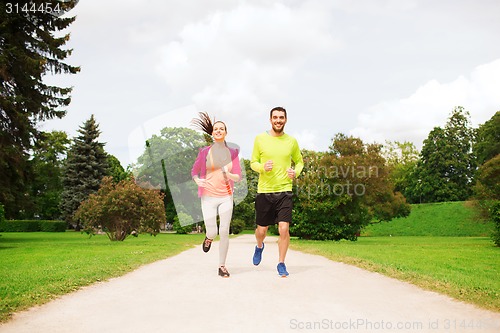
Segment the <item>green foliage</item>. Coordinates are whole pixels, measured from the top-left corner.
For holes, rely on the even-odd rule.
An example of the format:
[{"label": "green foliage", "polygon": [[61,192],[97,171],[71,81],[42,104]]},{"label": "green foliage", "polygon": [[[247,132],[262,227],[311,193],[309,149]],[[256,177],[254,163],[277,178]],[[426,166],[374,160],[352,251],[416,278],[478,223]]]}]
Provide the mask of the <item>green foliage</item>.
[{"label": "green foliage", "polygon": [[500,247],[500,201],[498,201],[492,206],[491,211],[491,215],[493,222],[495,225],[495,229],[492,234],[492,239],[496,246]]},{"label": "green foliage", "polygon": [[131,172],[125,170],[118,159],[114,156],[110,154],[106,154],[109,167],[107,174],[107,175],[113,177],[114,182],[118,182],[122,180],[128,179],[132,176]]},{"label": "green foliage", "polygon": [[81,134],[75,138],[73,144],[68,153],[63,179],[64,190],[61,196],[61,209],[63,219],[70,224],[76,223],[76,230],[81,229],[78,221],[73,219],[73,215],[83,201],[91,194],[97,192],[100,186],[101,180],[109,172],[108,158],[104,150],[104,144],[97,141],[100,133],[93,114],[78,131]]},{"label": "green foliage", "polygon": [[38,232],[40,231],[45,232],[66,232],[66,223],[63,221],[37,220],[6,220],[4,221],[0,221],[0,232]]},{"label": "green foliage", "polygon": [[485,219],[479,217],[474,207],[471,202],[447,202],[443,203],[413,204],[411,212],[409,216],[400,218],[396,218],[389,222],[376,223],[372,223],[366,227],[362,234],[364,236],[429,236],[442,237],[446,236],[455,237],[476,237],[480,236],[485,237],[490,235],[493,228],[492,224]]},{"label": "green foliage", "polygon": [[39,221],[40,231],[43,232],[65,232],[66,230],[67,225],[65,221],[45,221],[41,220]]},{"label": "green foliage", "polygon": [[233,218],[230,224],[230,228],[229,233],[232,234],[238,234],[242,232],[244,230],[245,226],[245,222],[242,220]]},{"label": "green foliage", "polygon": [[[192,218],[192,217],[185,213],[181,212],[179,212],[174,218],[173,227],[174,231],[179,234],[186,234],[190,233],[193,229],[192,225],[194,222]],[[181,226],[181,222],[182,220],[182,224]]]},{"label": "green foliage", "polygon": [[39,221],[33,220],[7,220],[0,224],[0,231],[3,232],[36,232],[40,230],[39,227]]},{"label": "green foliage", "polygon": [[137,159],[138,163],[133,166],[133,173],[135,177],[143,186],[160,189],[165,193],[165,204],[167,215],[167,220],[172,221],[177,214],[176,208],[174,204],[173,196],[181,196],[181,186],[188,186],[189,191],[192,195],[183,198],[183,204],[186,211],[192,212],[199,211],[200,202],[197,196],[197,189],[196,185],[191,178],[191,169],[196,158],[200,147],[206,145],[204,137],[195,131],[187,128],[175,128],[167,127],[161,130],[160,135],[154,135],[146,141],[145,152]]},{"label": "green foliage", "polygon": [[112,241],[123,241],[129,235],[137,233],[144,232],[154,235],[159,234],[160,227],[165,221],[165,211],[163,201],[163,195],[157,190],[151,190],[145,189],[137,185],[134,179],[123,180],[115,184],[111,177],[104,177],[100,188],[95,194],[91,194],[88,199],[83,202],[75,213],[75,219],[84,225],[86,230],[91,234],[103,230]]},{"label": "green foliage", "polygon": [[[63,117],[71,100],[70,95],[72,88],[65,88],[47,85],[43,78],[46,74],[75,73],[79,71],[78,67],[67,65],[64,61],[73,51],[64,47],[71,34],[60,32],[69,27],[75,19],[74,17],[56,17],[40,11],[15,11],[8,13],[5,6],[8,1],[1,1],[0,6],[0,153],[0,202],[6,205],[6,217],[11,218],[20,218],[26,205],[25,193],[27,192],[31,177],[28,161],[30,152],[40,132],[38,123],[50,119]],[[70,8],[76,5],[76,0],[64,4]]]},{"label": "green foliage", "polygon": [[500,154],[500,111],[497,111],[493,117],[478,128],[476,141],[473,148],[475,154],[477,158],[477,163],[480,165]]},{"label": "green foliage", "polygon": [[469,113],[461,107],[456,107],[452,112],[444,129],[440,127],[435,127],[424,142],[420,158],[415,171],[412,175],[407,195],[411,203],[430,202],[459,201],[468,199],[472,193],[472,181],[476,166],[475,158],[472,152],[472,146],[474,142],[474,131],[471,127]]},{"label": "green foliage", "polygon": [[5,210],[3,205],[1,203],[0,206],[0,223],[4,222],[5,220]]},{"label": "green foliage", "polygon": [[290,228],[291,235],[306,239],[329,240],[356,240],[359,233],[372,219],[383,220],[389,220],[394,217],[408,215],[410,208],[401,194],[394,193],[394,189],[389,177],[389,171],[381,154],[381,147],[377,145],[365,145],[359,138],[349,137],[339,133],[334,139],[329,153],[320,153],[304,150],[302,153],[305,165],[302,175],[298,178],[294,189],[295,195],[293,223]]},{"label": "green foliage", "polygon": [[43,219],[59,219],[61,216],[60,206],[61,194],[63,190],[62,179],[64,159],[67,153],[70,142],[65,132],[57,131],[50,132],[42,132],[39,137],[33,149],[32,157],[30,163],[33,173],[29,191],[26,196],[26,200],[33,203],[25,206],[26,215],[31,218],[35,217]]},{"label": "green foliage", "polygon": [[411,177],[419,159],[419,153],[414,144],[410,142],[388,142],[383,147],[382,154],[386,161],[386,164],[389,169],[390,179],[394,186],[394,190],[397,192],[401,192],[406,198],[409,194],[409,187],[411,183]]},{"label": "green foliage", "polygon": [[[258,173],[254,172],[251,168],[250,164],[250,160],[242,158],[240,160],[243,164],[246,171],[246,176],[247,196],[239,203],[234,207],[233,212],[233,219],[238,219],[244,221],[246,228],[255,228],[255,199],[257,191],[258,177]],[[241,182],[235,184],[235,189],[242,184]]]},{"label": "green foliage", "polygon": [[477,199],[482,200],[500,200],[500,154],[499,154],[487,161],[482,165],[478,168],[476,175],[476,184],[474,188],[475,195]]}]

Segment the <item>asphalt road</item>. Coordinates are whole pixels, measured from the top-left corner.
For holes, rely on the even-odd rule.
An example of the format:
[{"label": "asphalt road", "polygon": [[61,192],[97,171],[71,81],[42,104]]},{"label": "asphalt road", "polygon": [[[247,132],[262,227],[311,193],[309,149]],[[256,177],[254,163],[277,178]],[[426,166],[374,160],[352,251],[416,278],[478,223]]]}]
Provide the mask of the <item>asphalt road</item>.
[{"label": "asphalt road", "polygon": [[90,286],[46,304],[15,315],[12,320],[0,326],[0,332],[30,333],[43,332],[85,333],[202,332],[260,332],[491,332],[500,333],[500,313],[483,310],[436,293],[423,290],[412,285],[317,256],[289,250],[287,258],[289,278],[279,278],[276,269],[278,252],[276,238],[268,237],[261,264],[253,267],[252,256],[255,244],[253,235],[244,235],[230,240],[227,268],[231,274],[230,279],[217,276],[218,242],[214,242],[209,253],[203,253],[200,245],[171,258],[147,265],[125,276]]}]

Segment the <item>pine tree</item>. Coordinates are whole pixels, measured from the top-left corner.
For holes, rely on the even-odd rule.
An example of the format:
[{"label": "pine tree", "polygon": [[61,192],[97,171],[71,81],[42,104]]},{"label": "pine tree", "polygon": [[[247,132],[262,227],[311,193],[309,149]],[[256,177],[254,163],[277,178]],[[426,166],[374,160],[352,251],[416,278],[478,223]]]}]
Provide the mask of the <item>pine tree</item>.
[{"label": "pine tree", "polygon": [[[75,19],[74,17],[61,17],[39,9],[46,5],[47,1],[36,0],[26,1],[1,1],[0,3],[0,201],[5,205],[7,217],[17,217],[23,208],[24,196],[30,180],[28,164],[29,152],[39,136],[37,122],[56,117],[61,118],[66,114],[64,108],[69,105],[71,89],[47,85],[42,80],[47,73],[57,74],[66,73],[76,74],[80,68],[62,62],[71,54],[72,49],[62,49],[69,39],[69,33],[61,34]],[[66,11],[74,7],[78,1],[58,2]],[[36,7],[37,10],[27,10]]]},{"label": "pine tree", "polygon": [[[109,167],[107,155],[104,150],[104,143],[97,142],[100,132],[93,114],[78,131],[80,135],[74,139],[74,142],[68,153],[63,180],[64,190],[61,197],[61,210],[65,221],[70,224],[74,224],[73,215],[78,208],[81,202],[85,200],[91,193],[95,193],[99,189],[102,178],[109,174]],[[82,226],[76,225],[77,230]]]}]

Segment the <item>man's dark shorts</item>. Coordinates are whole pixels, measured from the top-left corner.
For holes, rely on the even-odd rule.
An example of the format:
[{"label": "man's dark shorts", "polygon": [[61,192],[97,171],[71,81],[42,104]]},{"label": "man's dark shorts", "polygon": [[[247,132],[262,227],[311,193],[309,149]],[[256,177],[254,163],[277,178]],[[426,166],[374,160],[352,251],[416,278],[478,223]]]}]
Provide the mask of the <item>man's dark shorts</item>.
[{"label": "man's dark shorts", "polygon": [[292,223],[292,212],[293,204],[291,191],[285,191],[287,192],[263,193],[258,193],[255,200],[256,220],[256,224],[260,226],[268,226],[276,224],[279,222],[285,222]]}]

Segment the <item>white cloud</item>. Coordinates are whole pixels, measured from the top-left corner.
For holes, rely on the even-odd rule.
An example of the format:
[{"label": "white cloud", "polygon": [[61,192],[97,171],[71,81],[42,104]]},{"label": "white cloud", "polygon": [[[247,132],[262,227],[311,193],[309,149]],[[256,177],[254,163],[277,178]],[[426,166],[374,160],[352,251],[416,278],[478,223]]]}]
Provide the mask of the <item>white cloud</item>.
[{"label": "white cloud", "polygon": [[248,108],[260,107],[268,101],[285,98],[287,84],[303,60],[312,54],[321,50],[333,47],[335,44],[326,26],[324,13],[318,10],[294,8],[278,3],[270,5],[253,5],[244,3],[233,9],[225,11],[221,10],[198,21],[187,24],[178,35],[176,40],[170,42],[162,47],[162,56],[157,68],[174,93],[190,94],[193,102],[202,108],[206,106],[226,112],[243,106],[248,102]]},{"label": "white cloud", "polygon": [[[57,76],[52,82],[66,86],[74,86],[72,102],[64,119],[46,122],[44,129],[66,130],[72,135],[93,112],[99,124],[107,151],[119,158],[124,165],[134,162],[129,154],[128,137],[138,125],[155,118],[159,126],[187,125],[185,105],[191,105],[195,111],[207,111],[228,124],[228,139],[240,145],[247,157],[255,135],[269,128],[268,111],[276,105],[285,106],[289,112],[287,132],[298,137],[300,147],[325,151],[334,133],[354,133],[364,138],[383,142],[387,139],[411,140],[419,144],[433,127],[443,125],[454,106],[462,105],[471,112],[474,126],[484,122],[498,109],[498,70],[491,61],[500,57],[500,44],[496,42],[500,24],[495,15],[500,7],[500,2],[442,1],[438,3],[412,0],[333,0],[215,0],[211,1],[131,0],[85,0],[71,11],[77,18],[70,28],[71,38],[68,46],[75,49],[69,63],[83,66],[80,74],[72,76]],[[170,119],[161,118],[168,112]]]},{"label": "white cloud", "polygon": [[416,90],[411,96],[399,100],[385,101],[368,108],[358,116],[358,125],[349,133],[370,142],[374,141],[382,143],[387,140],[412,141],[419,147],[433,127],[444,126],[452,110],[457,106],[463,106],[471,115],[472,125],[476,127],[490,118],[496,111],[500,110],[500,58],[492,62],[476,67],[469,77],[461,76],[449,83],[441,83],[436,80],[432,80]]}]

